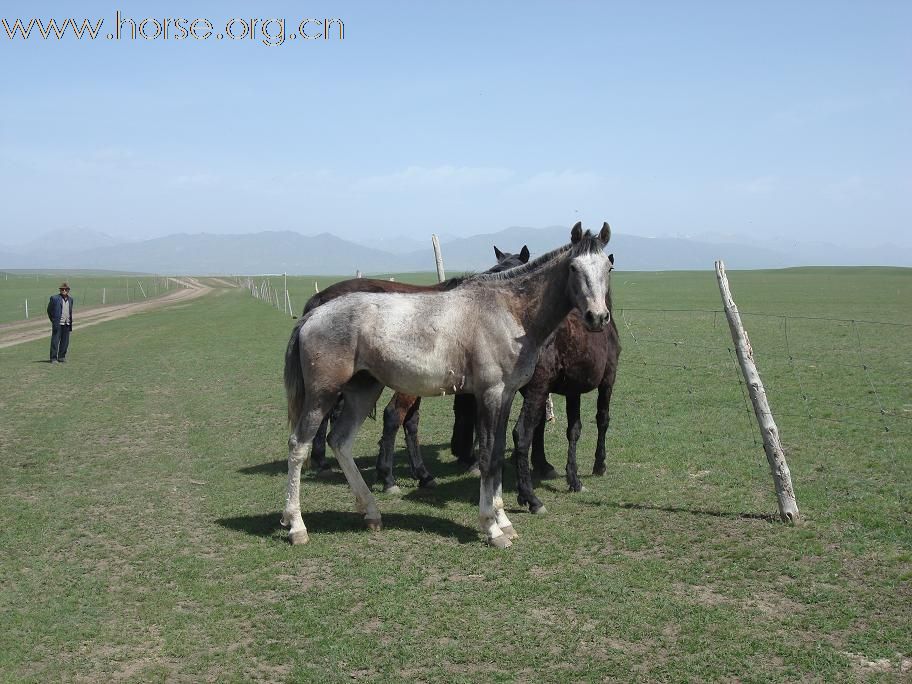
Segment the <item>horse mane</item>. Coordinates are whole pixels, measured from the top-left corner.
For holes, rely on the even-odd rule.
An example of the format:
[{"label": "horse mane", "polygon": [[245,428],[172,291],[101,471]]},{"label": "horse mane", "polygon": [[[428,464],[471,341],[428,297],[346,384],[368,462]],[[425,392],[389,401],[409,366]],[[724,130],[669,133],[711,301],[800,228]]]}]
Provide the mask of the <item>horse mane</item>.
[{"label": "horse mane", "polygon": [[602,252],[604,247],[597,235],[593,235],[589,229],[583,235],[577,243],[571,243],[550,251],[527,263],[499,273],[484,273],[466,277],[466,281],[476,282],[487,281],[503,281],[516,279],[538,270],[546,264],[568,252],[571,258],[587,254],[597,254]]}]

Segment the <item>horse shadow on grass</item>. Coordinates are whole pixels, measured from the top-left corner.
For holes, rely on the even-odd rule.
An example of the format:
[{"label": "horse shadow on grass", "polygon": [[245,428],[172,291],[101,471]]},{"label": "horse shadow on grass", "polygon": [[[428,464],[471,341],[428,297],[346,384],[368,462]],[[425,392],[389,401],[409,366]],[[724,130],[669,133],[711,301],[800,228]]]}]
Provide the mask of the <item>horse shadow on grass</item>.
[{"label": "horse shadow on grass", "polygon": [[658,511],[670,513],[684,513],[695,515],[734,519],[757,520],[773,523],[778,523],[780,519],[778,514],[765,514],[750,512],[739,512],[691,508],[676,506],[640,503],[602,501],[584,501],[585,505],[596,507],[605,507],[628,510]]},{"label": "horse shadow on grass", "polygon": [[[477,543],[479,538],[477,531],[464,525],[443,518],[418,514],[382,513],[384,529],[406,530],[456,539],[460,543]],[[323,510],[325,511],[302,511],[302,517],[311,534],[333,534],[355,532],[370,534],[365,528],[363,515],[350,511]],[[284,530],[279,523],[281,514],[278,510],[270,513],[216,519],[215,523],[227,529],[242,532],[253,536],[266,538],[273,537],[284,541]]]},{"label": "horse shadow on grass", "polygon": [[[381,504],[388,496],[392,496],[442,509],[454,501],[465,502],[477,505],[479,494],[479,478],[466,472],[466,467],[451,457],[449,443],[421,444],[422,460],[435,477],[437,485],[434,489],[418,488],[409,471],[406,449],[402,447],[396,450],[394,458],[394,475],[403,491],[402,495],[385,495],[376,481],[376,452],[356,457],[355,461],[364,478]],[[327,485],[347,485],[346,480],[334,458],[330,458],[332,470],[318,473],[310,469],[302,474],[302,486]],[[504,499],[508,512],[526,512],[526,508],[518,505],[516,498],[516,480],[514,467],[507,461],[504,468]],[[239,473],[250,475],[287,476],[287,459],[278,459],[238,469]],[[551,494],[567,493],[563,480],[540,481],[535,479],[536,489]]]},{"label": "horse shadow on grass", "polygon": [[[448,478],[452,476],[465,475],[465,468],[449,455],[449,444],[421,445],[422,460],[436,478]],[[287,476],[287,458],[282,458],[240,468],[237,472],[248,475]],[[345,479],[331,451],[327,448],[327,456],[332,470],[319,473],[311,469],[302,472],[302,477],[310,480],[321,481],[328,484],[345,483]],[[356,456],[354,460],[366,482],[372,486],[376,480],[376,466],[377,450],[372,453]],[[394,460],[394,474],[399,484],[407,486],[414,481],[409,471],[407,455],[405,449],[396,449]]]}]

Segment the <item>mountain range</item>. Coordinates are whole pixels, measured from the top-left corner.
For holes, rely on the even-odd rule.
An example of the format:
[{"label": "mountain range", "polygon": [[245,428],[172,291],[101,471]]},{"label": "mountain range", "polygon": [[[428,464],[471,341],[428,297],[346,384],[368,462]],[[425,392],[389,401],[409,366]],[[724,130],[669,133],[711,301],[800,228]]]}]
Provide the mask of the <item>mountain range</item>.
[{"label": "mountain range", "polygon": [[[81,230],[63,234],[48,234],[17,248],[0,246],[0,269],[81,269],[199,275],[280,273],[322,275],[388,273],[435,270],[430,234],[419,239],[413,236],[385,239],[376,246],[366,246],[326,233],[310,236],[290,231],[268,231],[244,234],[175,234],[143,241],[123,242],[102,233]],[[845,265],[912,266],[912,249],[890,245],[845,248],[819,243],[739,241],[725,238],[709,241],[687,238],[651,238],[615,233],[609,246],[619,270],[712,270],[715,259],[724,259],[729,269],[775,268],[819,265],[836,266]],[[534,257],[566,243],[569,231],[566,227],[529,228],[512,227],[498,232],[441,240],[445,267],[450,272],[485,270],[494,262],[493,245],[507,252],[517,252],[526,244]]]}]

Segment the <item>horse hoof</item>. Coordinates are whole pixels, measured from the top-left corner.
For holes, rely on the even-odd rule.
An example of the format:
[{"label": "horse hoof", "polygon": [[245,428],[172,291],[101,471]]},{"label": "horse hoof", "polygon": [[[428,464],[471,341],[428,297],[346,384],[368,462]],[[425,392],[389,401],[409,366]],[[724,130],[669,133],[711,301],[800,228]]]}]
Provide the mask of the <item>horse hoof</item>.
[{"label": "horse hoof", "polygon": [[378,532],[382,530],[382,519],[365,519],[365,523],[369,531],[374,532]]},{"label": "horse hoof", "polygon": [[467,471],[468,474],[474,477],[480,477],[481,473],[480,469],[477,465],[469,468]]},{"label": "horse hoof", "polygon": [[546,480],[559,479],[560,477],[559,473],[553,468],[544,473],[538,475],[540,480]]},{"label": "horse hoof", "polygon": [[604,466],[600,467],[594,467],[592,472],[593,476],[598,476],[600,477],[605,475],[606,470]]},{"label": "horse hoof", "polygon": [[327,467],[319,470],[316,472],[315,477],[319,479],[329,479],[334,476],[334,472],[331,468]]},{"label": "horse hoof", "polygon": [[388,495],[400,495],[402,492],[401,488],[397,485],[392,485],[383,489],[384,493]]},{"label": "horse hoof", "polygon": [[309,539],[308,534],[306,530],[297,530],[299,531],[290,532],[288,538],[291,545],[302,545],[308,543]]},{"label": "horse hoof", "polygon": [[432,478],[428,480],[418,484],[419,488],[424,489],[433,489],[437,488],[437,484],[436,479]]},{"label": "horse hoof", "polygon": [[493,547],[501,549],[505,549],[511,547],[512,543],[509,538],[505,535],[500,535],[500,536],[488,539],[488,544]]},{"label": "horse hoof", "polygon": [[519,536],[515,529],[512,525],[508,525],[500,528],[504,535],[510,540],[518,538]]},{"label": "horse hoof", "polygon": [[537,515],[543,515],[547,513],[547,509],[544,505],[538,506],[540,507],[530,509],[530,513]]}]

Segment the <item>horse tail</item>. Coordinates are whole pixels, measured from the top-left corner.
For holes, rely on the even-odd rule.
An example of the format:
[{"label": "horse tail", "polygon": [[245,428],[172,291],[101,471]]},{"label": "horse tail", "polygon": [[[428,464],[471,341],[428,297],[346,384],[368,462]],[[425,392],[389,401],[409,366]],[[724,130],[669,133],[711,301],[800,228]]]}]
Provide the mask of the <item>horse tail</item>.
[{"label": "horse tail", "polygon": [[306,319],[301,317],[294,326],[285,355],[284,379],[287,401],[288,419],[290,427],[294,430],[299,422],[304,408],[305,390],[300,354],[300,330]]}]

